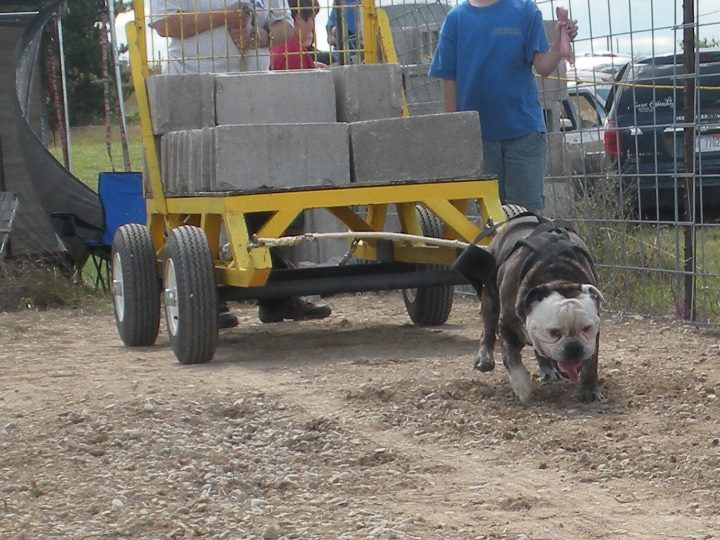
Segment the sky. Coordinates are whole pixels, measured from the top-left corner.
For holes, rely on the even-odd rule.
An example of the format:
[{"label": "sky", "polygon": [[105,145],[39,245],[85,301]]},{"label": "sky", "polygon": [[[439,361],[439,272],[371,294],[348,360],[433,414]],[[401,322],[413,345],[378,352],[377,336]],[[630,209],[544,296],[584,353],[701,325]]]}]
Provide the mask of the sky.
[{"label": "sky", "polygon": [[[550,19],[556,6],[568,7],[572,18],[578,20],[579,32],[575,44],[576,54],[594,51],[611,51],[636,56],[680,50],[679,43],[682,39],[683,0],[535,0],[545,18]],[[695,0],[695,16],[700,25],[696,37],[720,40],[720,0]],[[328,9],[322,9],[316,21],[317,43],[320,49],[327,49],[325,26]],[[119,15],[116,26],[119,43],[126,43],[124,24],[133,18],[132,11]],[[425,0],[429,3],[447,1],[453,5],[456,0]],[[154,36],[153,41],[157,43],[157,49],[162,49],[159,38]],[[383,3],[398,3],[403,0],[379,0]],[[330,0],[319,0],[321,6],[327,6]]]},{"label": "sky", "polygon": [[[576,54],[590,51],[607,50],[637,56],[681,50],[679,44],[682,40],[683,0],[569,0],[561,1],[539,0],[536,2],[547,19],[555,6],[562,5],[570,10],[571,17],[578,20],[579,32],[575,45]],[[700,25],[696,33],[697,38],[714,38],[720,41],[720,2],[716,0],[694,0],[695,18]]]}]

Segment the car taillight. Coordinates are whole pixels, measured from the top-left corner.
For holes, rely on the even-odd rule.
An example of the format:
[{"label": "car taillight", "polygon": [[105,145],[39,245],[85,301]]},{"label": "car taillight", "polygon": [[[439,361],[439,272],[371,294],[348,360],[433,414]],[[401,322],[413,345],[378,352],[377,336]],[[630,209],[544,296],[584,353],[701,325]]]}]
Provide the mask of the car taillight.
[{"label": "car taillight", "polygon": [[606,124],[606,128],[604,132],[604,143],[606,154],[611,157],[619,157],[621,150],[621,145],[619,133],[616,122],[613,120],[607,120]]}]

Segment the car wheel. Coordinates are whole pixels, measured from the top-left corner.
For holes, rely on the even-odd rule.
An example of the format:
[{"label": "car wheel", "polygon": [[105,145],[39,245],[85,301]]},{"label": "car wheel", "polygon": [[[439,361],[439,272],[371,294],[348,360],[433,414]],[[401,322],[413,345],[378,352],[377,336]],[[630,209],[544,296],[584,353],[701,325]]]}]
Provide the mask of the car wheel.
[{"label": "car wheel", "polygon": [[215,354],[218,338],[218,315],[217,294],[214,273],[214,267],[208,240],[202,229],[192,226],[180,226],[169,233],[165,248],[164,269],[164,288],[165,316],[168,334],[172,348],[179,362],[183,364],[197,364],[209,362]]},{"label": "car wheel", "polygon": [[[413,289],[403,289],[402,294],[407,313],[415,325],[422,326],[438,326],[444,324],[449,317],[452,307],[455,287],[451,286],[424,287]],[[442,232],[442,224],[440,220],[423,207],[417,206],[417,210],[420,219],[423,235],[440,239]],[[443,265],[429,265],[421,264],[416,266],[418,271],[443,268]]]},{"label": "car wheel", "polygon": [[160,295],[155,254],[149,230],[143,225],[134,223],[121,226],[117,231],[113,240],[111,256],[111,291],[116,325],[121,339],[126,346],[133,347],[149,346],[154,344],[158,336],[160,315]]}]

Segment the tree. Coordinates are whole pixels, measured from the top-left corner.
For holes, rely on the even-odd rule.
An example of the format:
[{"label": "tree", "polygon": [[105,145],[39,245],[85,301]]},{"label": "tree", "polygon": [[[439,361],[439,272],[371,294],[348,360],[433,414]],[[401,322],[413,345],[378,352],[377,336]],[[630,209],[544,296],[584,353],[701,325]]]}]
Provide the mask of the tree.
[{"label": "tree", "polygon": [[[704,37],[696,40],[696,49],[705,48],[711,48],[720,46],[720,40],[714,37]],[[681,40],[679,43],[680,48],[684,50],[684,42]]]},{"label": "tree", "polygon": [[[69,116],[73,125],[81,125],[96,122],[102,117],[104,105],[104,93],[102,73],[102,32],[108,32],[105,22],[107,18],[107,7],[106,0],[73,0],[67,3],[62,19],[67,83]],[[130,0],[114,0],[116,14],[132,9]],[[112,70],[108,65],[108,69],[112,77]],[[110,90],[114,93],[114,84]]]},{"label": "tree", "polygon": [[720,40],[714,37],[708,38],[709,37],[704,37],[697,40],[697,48],[711,48],[720,46]]}]

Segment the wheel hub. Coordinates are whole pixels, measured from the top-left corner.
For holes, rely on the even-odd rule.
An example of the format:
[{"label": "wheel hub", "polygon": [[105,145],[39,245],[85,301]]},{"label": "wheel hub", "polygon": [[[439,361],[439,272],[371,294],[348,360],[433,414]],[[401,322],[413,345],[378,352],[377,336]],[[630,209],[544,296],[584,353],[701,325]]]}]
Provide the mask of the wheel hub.
[{"label": "wheel hub", "polygon": [[116,316],[119,321],[124,321],[125,303],[122,270],[122,260],[119,254],[115,252],[112,263],[112,278],[111,291],[115,308]]},{"label": "wheel hub", "polygon": [[172,259],[167,259],[165,269],[165,287],[164,291],[165,311],[166,320],[169,333],[173,336],[177,334],[179,322],[179,314],[177,288],[177,279],[174,264]]}]

